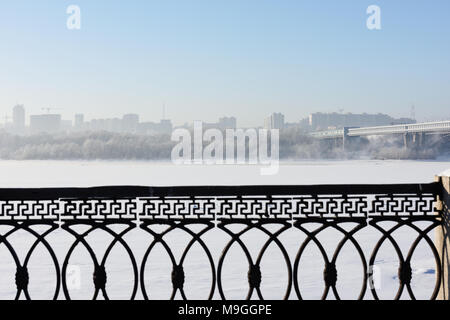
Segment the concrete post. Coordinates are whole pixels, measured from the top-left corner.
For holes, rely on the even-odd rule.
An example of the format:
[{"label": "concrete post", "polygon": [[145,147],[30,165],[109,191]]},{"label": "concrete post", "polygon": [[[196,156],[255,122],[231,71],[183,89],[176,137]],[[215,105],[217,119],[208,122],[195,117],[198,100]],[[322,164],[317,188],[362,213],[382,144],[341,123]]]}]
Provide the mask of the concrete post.
[{"label": "concrete post", "polygon": [[450,270],[450,176],[442,176],[435,179],[442,184],[442,199],[439,199],[438,208],[442,213],[443,224],[441,228],[437,229],[436,234],[436,247],[439,253],[441,260],[441,266],[442,270],[441,279],[442,281],[440,291],[438,297],[439,300],[450,300],[450,280],[449,276]]}]

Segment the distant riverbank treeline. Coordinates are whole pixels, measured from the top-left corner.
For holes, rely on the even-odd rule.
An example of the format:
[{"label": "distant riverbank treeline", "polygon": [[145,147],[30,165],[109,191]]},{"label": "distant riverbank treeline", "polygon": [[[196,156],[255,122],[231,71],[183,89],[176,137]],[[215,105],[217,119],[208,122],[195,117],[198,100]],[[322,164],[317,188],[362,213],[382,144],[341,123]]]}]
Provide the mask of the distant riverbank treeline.
[{"label": "distant riverbank treeline", "polygon": [[99,132],[91,133],[88,132],[84,133],[78,133],[51,135],[44,134],[28,136],[14,136],[6,134],[0,134],[0,158],[4,159],[25,160],[75,160],[86,159],[91,160],[100,159],[104,160],[113,159],[132,159],[159,160],[170,159],[171,150],[174,144],[170,140],[170,136],[143,136],[127,134],[121,134],[106,132]]},{"label": "distant riverbank treeline", "polygon": [[[5,133],[0,133],[0,159],[21,160],[170,160],[172,149],[178,142],[171,141],[170,135],[138,135],[107,132],[80,132],[67,134],[43,134],[27,136],[17,136]],[[339,144],[314,139],[296,129],[291,129],[280,132],[279,149],[280,159],[287,160],[314,159],[355,159],[359,158],[386,159],[433,159],[439,156],[444,156],[450,153],[449,141],[444,139],[430,139],[426,146],[419,149],[404,149],[402,137],[388,137],[360,138],[348,145],[345,152]]]}]

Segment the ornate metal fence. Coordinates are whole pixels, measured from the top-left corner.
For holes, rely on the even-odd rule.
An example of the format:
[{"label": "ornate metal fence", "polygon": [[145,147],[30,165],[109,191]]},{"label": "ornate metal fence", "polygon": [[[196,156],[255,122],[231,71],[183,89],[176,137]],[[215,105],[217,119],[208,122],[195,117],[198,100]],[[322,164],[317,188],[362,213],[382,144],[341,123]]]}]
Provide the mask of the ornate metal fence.
[{"label": "ornate metal fence", "polygon": [[[374,269],[381,246],[388,244],[393,247],[398,265],[398,288],[394,298],[416,298],[412,282],[414,278],[412,259],[420,243],[430,249],[430,260],[435,266],[430,273],[434,275],[433,289],[429,298],[435,299],[440,288],[441,266],[438,252],[429,234],[442,224],[440,214],[435,207],[440,188],[437,183],[427,184],[393,185],[266,186],[218,187],[116,187],[53,189],[0,189],[0,244],[13,259],[16,278],[6,279],[15,285],[15,299],[32,299],[29,286],[33,278],[28,271],[38,246],[43,247],[52,259],[48,267],[54,280],[53,299],[71,299],[71,291],[67,281],[71,257],[77,248],[83,248],[88,254],[93,272],[93,295],[85,298],[110,298],[107,287],[111,284],[108,272],[108,256],[115,247],[120,246],[126,251],[124,258],[132,274],[130,298],[152,298],[152,288],[146,285],[147,267],[152,261],[151,253],[158,244],[163,249],[171,261],[171,298],[190,299],[186,292],[186,274],[185,262],[194,245],[202,251],[207,262],[202,264],[202,272],[208,273],[209,281],[205,299],[227,299],[226,280],[224,276],[225,262],[232,248],[241,250],[247,266],[246,282],[240,284],[248,299],[264,299],[265,272],[261,266],[263,259],[267,259],[268,247],[275,248],[283,258],[283,272],[286,279],[280,299],[304,299],[303,283],[299,278],[305,270],[301,266],[305,253],[310,246],[314,246],[323,263],[314,265],[322,271],[323,299],[342,298],[339,290],[340,270],[346,266],[337,266],[345,245],[350,246],[359,259],[362,281],[351,285],[361,288],[357,298],[379,298],[377,288],[374,284]],[[137,228],[150,237],[148,242],[140,241],[145,250],[140,258],[136,256],[125,236]],[[173,231],[182,232],[190,238],[178,258],[166,238]],[[215,258],[206,236],[213,231],[227,238],[221,254]],[[59,237],[71,237],[70,247],[59,257],[48,239],[56,231]],[[91,234],[99,230],[110,236],[103,255],[98,254],[90,241]],[[265,236],[256,254],[252,254],[244,237],[248,233],[256,230]],[[377,237],[372,249],[367,252],[357,235],[368,228],[377,231]],[[409,228],[409,233],[414,235],[407,251],[403,250],[393,234],[401,228]],[[330,229],[341,237],[329,253],[320,239],[320,234]],[[291,241],[290,248],[294,247],[294,254],[287,249],[282,236],[290,230],[296,230],[304,235],[301,241]],[[10,239],[19,232],[28,234],[34,239],[28,247],[14,244]],[[114,228],[119,225],[123,227],[119,232]],[[241,226],[237,231],[233,226]]]}]

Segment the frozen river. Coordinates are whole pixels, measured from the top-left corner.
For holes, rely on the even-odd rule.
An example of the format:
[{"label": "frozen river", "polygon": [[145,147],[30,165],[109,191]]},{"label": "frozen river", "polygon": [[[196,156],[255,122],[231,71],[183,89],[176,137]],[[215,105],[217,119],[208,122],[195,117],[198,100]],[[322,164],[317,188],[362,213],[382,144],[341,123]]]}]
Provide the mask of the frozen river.
[{"label": "frozen river", "polygon": [[0,161],[0,187],[53,187],[76,186],[83,187],[105,185],[141,185],[150,186],[173,185],[221,185],[314,184],[336,184],[421,183],[432,182],[436,175],[450,168],[450,162],[423,161],[308,161],[297,163],[285,163],[281,165],[278,174],[270,176],[260,176],[260,167],[243,165],[219,166],[180,166],[169,163],[136,162],[72,161]]},{"label": "frozen river", "polygon": [[[63,187],[76,186],[81,187],[111,185],[141,185],[154,186],[177,185],[204,185],[345,184],[420,183],[432,182],[435,176],[450,168],[450,162],[424,161],[310,161],[295,163],[284,163],[276,176],[261,176],[259,166],[176,166],[170,163],[128,162],[22,161],[0,161],[0,188],[23,187]],[[170,283],[171,264],[164,250],[157,246],[149,258],[149,263],[146,268],[146,284],[151,298],[164,299],[170,297]],[[30,292],[33,298],[50,298],[56,284],[52,272],[54,268],[49,255],[44,248],[38,248],[30,259]],[[195,247],[188,255],[185,264],[187,294],[189,298],[206,298],[211,280],[208,262],[200,247]],[[282,297],[287,282],[286,269],[280,250],[271,246],[262,262],[263,274],[262,292],[266,298],[278,299]],[[112,253],[107,265],[108,277],[108,290],[111,298],[128,298],[131,291],[132,274],[125,250],[118,247]],[[338,286],[343,298],[355,299],[361,286],[362,268],[355,250],[350,246],[345,246],[338,262]],[[235,247],[224,263],[224,290],[228,298],[244,298],[247,290],[247,265],[242,251]],[[323,289],[323,262],[317,249],[311,246],[304,255],[299,276],[305,298],[318,299]],[[413,259],[413,286],[419,293],[418,298],[428,298],[434,285],[435,267],[429,248],[420,245]],[[92,294],[92,266],[85,251],[77,248],[70,262],[71,272],[77,276],[71,284],[71,292],[74,298],[90,298]],[[377,285],[381,293],[381,298],[393,298],[398,283],[397,272],[398,266],[394,251],[388,245],[377,259]],[[16,291],[14,281],[15,265],[6,247],[0,243],[0,299],[13,298]],[[47,238],[60,258],[65,253],[73,240],[64,232],[57,230]],[[204,236],[216,261],[228,239],[223,232],[211,231]],[[132,248],[137,258],[141,257],[153,238],[133,231],[124,238],[133,243]],[[290,256],[294,257],[305,236],[298,231],[290,230],[283,234],[282,239]],[[380,235],[376,230],[368,229],[357,238],[366,252],[370,252]],[[256,254],[263,243],[264,236],[255,232],[245,236],[251,252]],[[167,236],[176,254],[180,255],[188,239],[179,234],[174,233]],[[407,251],[414,235],[408,230],[401,230],[397,234],[400,246]],[[99,232],[91,237],[94,248],[103,251],[110,238]],[[31,243],[27,236],[18,232],[10,239],[16,248],[29,247]],[[320,240],[329,245],[331,254],[339,239],[334,232],[325,232]],[[0,230],[3,235],[9,229],[4,227]],[[365,297],[371,299],[368,291]],[[291,298],[296,298],[292,291]]]}]

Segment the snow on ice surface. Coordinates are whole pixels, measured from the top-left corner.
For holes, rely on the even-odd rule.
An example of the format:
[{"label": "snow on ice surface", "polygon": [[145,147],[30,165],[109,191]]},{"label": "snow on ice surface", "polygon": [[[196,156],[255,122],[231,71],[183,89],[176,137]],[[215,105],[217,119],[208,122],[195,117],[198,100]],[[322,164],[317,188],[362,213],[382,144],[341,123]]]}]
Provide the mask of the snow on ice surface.
[{"label": "snow on ice surface", "polygon": [[[261,176],[258,166],[175,166],[169,163],[127,162],[15,161],[0,161],[0,187],[50,187],[114,185],[230,185],[303,184],[427,183],[434,181],[434,176],[450,168],[450,162],[382,161],[327,161],[288,163],[282,165],[278,174],[273,176]],[[165,299],[170,297],[172,264],[162,246],[157,245],[149,257],[145,281],[149,296],[153,299]],[[207,298],[211,279],[210,267],[206,255],[197,243],[187,256],[184,264],[186,276],[185,288],[188,298]],[[262,291],[265,298],[279,299],[283,297],[287,282],[286,266],[280,250],[272,243],[261,263],[263,276]],[[363,270],[356,251],[351,244],[346,244],[338,260],[338,288],[341,298],[353,299],[357,297],[362,284]],[[30,283],[29,287],[32,298],[51,298],[55,285],[54,268],[48,252],[40,245],[29,262]],[[113,249],[107,263],[108,280],[107,287],[110,298],[129,298],[133,277],[126,251],[119,245]],[[309,299],[319,299],[323,290],[323,261],[318,248],[309,244],[300,262],[299,280],[303,297]],[[247,277],[248,267],[245,256],[235,244],[225,260],[223,269],[224,289],[227,298],[244,298],[248,290]],[[398,262],[392,245],[384,244],[377,258],[375,272],[375,285],[380,289],[380,298],[393,298],[398,286]],[[434,286],[435,272],[434,260],[428,246],[422,242],[413,257],[413,287],[418,298],[428,298]],[[75,299],[91,299],[93,290],[92,277],[93,267],[86,251],[78,247],[69,262],[72,269],[68,274],[76,274],[80,271],[80,284],[72,283],[71,293]],[[0,299],[13,298],[16,291],[14,281],[15,265],[5,245],[0,244]],[[136,229],[125,236],[140,266],[140,261],[153,238]],[[203,237],[217,263],[224,246],[230,238],[222,231],[212,230]],[[299,230],[289,229],[280,236],[292,262],[305,236]],[[61,260],[74,240],[67,233],[57,229],[47,238]],[[356,237],[367,258],[380,236],[378,231],[368,228]],[[259,232],[252,231],[243,238],[254,258],[268,237]],[[166,237],[178,260],[189,239],[184,234],[173,232]],[[100,258],[112,238],[97,230],[89,239]],[[403,227],[394,234],[403,252],[407,252],[416,235]],[[341,236],[330,230],[319,237],[330,257]],[[29,248],[32,239],[23,232],[8,238],[16,248]],[[9,227],[0,227],[0,234],[6,233]],[[19,250],[22,262],[25,250]],[[365,297],[370,299],[371,295],[368,289]],[[290,298],[296,297],[293,291]],[[330,291],[329,298],[334,298]]]},{"label": "snow on ice surface", "polygon": [[332,184],[401,183],[425,183],[434,181],[434,176],[450,168],[450,162],[420,161],[353,161],[307,161],[296,163],[283,163],[280,167],[278,174],[271,176],[260,176],[260,166],[239,165],[206,166],[190,165],[178,166],[171,163],[139,162],[93,161],[0,161],[0,187],[55,187],[76,186],[83,187],[103,185],[142,185],[149,186],[172,185],[248,185],[287,184],[291,185],[312,184]]}]

